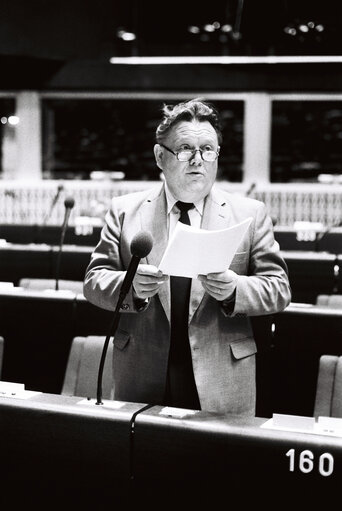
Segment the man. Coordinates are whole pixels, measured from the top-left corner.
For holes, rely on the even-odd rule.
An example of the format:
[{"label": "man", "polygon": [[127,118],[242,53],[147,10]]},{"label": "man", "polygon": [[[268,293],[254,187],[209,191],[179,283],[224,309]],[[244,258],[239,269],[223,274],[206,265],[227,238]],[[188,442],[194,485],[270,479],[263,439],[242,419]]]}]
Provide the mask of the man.
[{"label": "man", "polygon": [[[113,363],[115,384],[114,395],[116,400],[139,402],[254,416],[256,399],[255,356],[257,350],[249,317],[275,313],[284,309],[289,303],[291,298],[286,264],[279,254],[278,245],[274,239],[272,223],[262,202],[227,193],[215,186],[221,138],[219,118],[214,106],[196,99],[173,106],[164,106],[164,117],[156,131],[155,159],[165,178],[163,183],[155,189],[115,197],[107,214],[100,241],[94,251],[85,275],[84,288],[85,297],[94,304],[105,309],[115,309],[121,285],[131,258],[130,243],[135,234],[142,230],[151,232],[154,242],[150,253],[139,265],[123,307],[119,327],[114,339]],[[158,267],[172,231],[179,220],[207,230],[223,229],[234,225],[249,217],[254,218],[228,270],[214,274],[202,275],[195,279],[171,277],[162,274]]]}]

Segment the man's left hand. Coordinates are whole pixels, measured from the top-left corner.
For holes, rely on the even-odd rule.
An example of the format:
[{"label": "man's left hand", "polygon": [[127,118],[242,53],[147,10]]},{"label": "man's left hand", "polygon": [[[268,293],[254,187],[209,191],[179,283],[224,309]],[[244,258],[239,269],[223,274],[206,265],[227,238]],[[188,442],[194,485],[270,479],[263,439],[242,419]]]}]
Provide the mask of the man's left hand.
[{"label": "man's left hand", "polygon": [[225,270],[227,271],[216,273],[210,273],[206,275],[197,275],[207,293],[217,300],[220,301],[226,300],[232,297],[236,289],[238,276],[234,271],[230,270]]}]

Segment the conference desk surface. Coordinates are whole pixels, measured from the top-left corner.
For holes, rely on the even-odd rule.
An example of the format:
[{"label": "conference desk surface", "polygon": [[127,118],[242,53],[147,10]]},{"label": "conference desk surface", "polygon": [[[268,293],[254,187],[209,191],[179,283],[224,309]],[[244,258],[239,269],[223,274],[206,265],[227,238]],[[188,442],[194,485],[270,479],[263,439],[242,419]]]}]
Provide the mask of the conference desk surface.
[{"label": "conference desk surface", "polygon": [[326,502],[339,496],[342,473],[342,437],[330,434],[318,434],[307,431],[269,429],[266,423],[268,419],[257,417],[246,418],[237,416],[133,403],[104,400],[103,405],[96,405],[95,400],[39,393],[26,398],[0,397],[0,431],[1,463],[4,468],[5,487],[10,488],[11,484],[24,485],[27,499],[33,481],[35,490],[42,491],[41,483],[50,497],[64,495],[67,487],[70,496],[76,499],[93,496],[95,502],[110,503],[124,502],[135,496],[144,504],[154,497],[163,498],[168,502],[172,497],[181,505],[184,495],[193,496],[193,492],[202,499],[227,496],[227,492],[239,495],[243,503],[265,504],[275,492],[280,503],[288,498],[292,503],[301,497],[307,503],[324,497]]},{"label": "conference desk surface", "polygon": [[17,286],[21,278],[56,278],[58,256],[60,256],[59,278],[64,279],[83,281],[86,268],[89,262],[91,253],[93,249],[89,246],[73,245],[64,245],[61,254],[59,245],[35,244],[18,244],[6,243],[0,245],[0,281],[11,281]]},{"label": "conference desk surface", "polygon": [[[42,244],[20,244],[6,243],[0,246],[0,281],[12,282],[17,286],[23,278],[57,279],[58,259],[60,255],[59,279],[82,282],[94,247],[78,245],[64,245],[61,254],[58,246]],[[287,263],[292,294],[292,301],[314,303],[318,294],[338,293],[342,292],[342,256],[327,252],[318,252],[306,250],[281,250],[282,255]]]}]

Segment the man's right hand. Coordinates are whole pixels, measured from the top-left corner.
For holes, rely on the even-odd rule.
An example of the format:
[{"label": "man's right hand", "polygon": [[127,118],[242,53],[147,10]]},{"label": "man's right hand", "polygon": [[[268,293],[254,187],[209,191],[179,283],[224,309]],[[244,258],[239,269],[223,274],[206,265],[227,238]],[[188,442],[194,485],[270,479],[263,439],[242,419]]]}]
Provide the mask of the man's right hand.
[{"label": "man's right hand", "polygon": [[133,285],[134,291],[137,297],[143,299],[149,298],[157,294],[160,288],[165,282],[169,280],[169,276],[164,274],[156,267],[152,265],[144,264],[139,264],[133,281]]}]

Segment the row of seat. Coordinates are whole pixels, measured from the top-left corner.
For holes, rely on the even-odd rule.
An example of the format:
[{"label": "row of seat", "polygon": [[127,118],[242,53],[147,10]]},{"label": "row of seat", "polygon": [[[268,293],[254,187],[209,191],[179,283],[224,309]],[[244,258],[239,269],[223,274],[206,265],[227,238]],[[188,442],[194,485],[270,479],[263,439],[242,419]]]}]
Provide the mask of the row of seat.
[{"label": "row of seat", "polygon": [[[92,399],[97,399],[97,389],[98,369],[104,343],[103,337],[97,336],[88,336],[86,337],[75,337],[72,342],[62,386],[61,395],[76,396]],[[315,392],[315,399],[313,415],[317,417],[321,416],[342,418],[342,356],[322,355],[319,361],[319,367]],[[109,342],[104,366],[102,382],[102,399],[113,399],[114,382],[112,361],[113,353],[113,344]],[[0,380],[3,354],[4,339],[0,336]]]},{"label": "row of seat", "polygon": [[[113,313],[94,306],[85,300],[84,296],[70,291],[35,291],[16,288],[0,291],[0,333],[6,341],[3,359],[3,379],[25,384],[27,389],[59,394],[63,391],[64,377],[73,339],[95,336],[100,337],[99,346],[103,343],[110,327]],[[273,412],[303,415],[309,415],[313,413],[319,358],[326,354],[340,356],[342,352],[341,340],[342,324],[342,310],[325,305],[291,304],[284,312],[273,315],[250,318],[258,346],[257,363],[257,414],[265,418]],[[97,371],[101,355],[98,351],[98,363],[90,365]]]},{"label": "row of seat", "polygon": [[[76,396],[94,399],[97,397],[97,388],[98,370],[101,356],[103,351],[104,339],[102,336],[88,336],[86,337],[78,336],[73,338],[68,356],[67,362],[62,384],[61,395],[70,396]],[[102,395],[103,399],[113,399],[114,386],[112,361],[113,351],[113,343],[109,343],[106,353],[106,357],[103,370],[102,387]],[[2,372],[4,348],[5,341],[3,337],[0,337],[0,380],[2,380]]]}]

